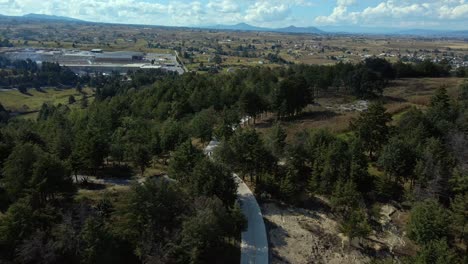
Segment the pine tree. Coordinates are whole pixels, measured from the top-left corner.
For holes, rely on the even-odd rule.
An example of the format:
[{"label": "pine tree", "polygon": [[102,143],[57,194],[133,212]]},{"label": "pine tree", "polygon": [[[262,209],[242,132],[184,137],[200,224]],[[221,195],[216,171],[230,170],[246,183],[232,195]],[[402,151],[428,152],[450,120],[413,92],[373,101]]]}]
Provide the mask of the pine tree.
[{"label": "pine tree", "polygon": [[370,104],[368,111],[363,113],[356,119],[352,121],[350,126],[352,130],[354,130],[358,138],[364,142],[364,147],[369,153],[371,160],[373,159],[375,155],[387,141],[390,132],[389,127],[387,123],[391,121],[391,115],[387,112],[382,103]]}]

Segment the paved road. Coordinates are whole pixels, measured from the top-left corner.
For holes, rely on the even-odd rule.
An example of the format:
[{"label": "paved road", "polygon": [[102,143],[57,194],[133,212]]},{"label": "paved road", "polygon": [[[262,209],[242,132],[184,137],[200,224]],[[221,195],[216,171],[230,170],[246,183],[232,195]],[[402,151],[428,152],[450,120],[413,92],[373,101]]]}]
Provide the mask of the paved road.
[{"label": "paved road", "polygon": [[265,226],[262,214],[259,206],[254,195],[245,183],[236,175],[234,175],[238,184],[238,197],[241,204],[242,213],[246,216],[248,223],[248,227],[246,231],[242,233],[241,240],[241,264],[265,264],[269,263],[268,250],[268,243]]}]

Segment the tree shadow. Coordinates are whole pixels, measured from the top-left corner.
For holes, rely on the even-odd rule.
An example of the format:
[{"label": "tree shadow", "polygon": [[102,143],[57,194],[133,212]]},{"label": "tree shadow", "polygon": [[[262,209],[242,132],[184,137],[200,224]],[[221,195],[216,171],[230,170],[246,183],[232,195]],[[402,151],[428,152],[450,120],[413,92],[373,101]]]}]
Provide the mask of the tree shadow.
[{"label": "tree shadow", "polygon": [[329,215],[327,214],[332,214],[332,210],[330,206],[322,200],[315,197],[311,197],[305,200],[304,200],[297,204],[298,207],[308,210],[316,212],[320,212]]},{"label": "tree shadow", "polygon": [[339,115],[335,112],[328,110],[324,110],[322,111],[315,111],[303,112],[295,116],[287,117],[283,120],[286,121],[306,121],[304,120],[313,121],[324,120],[332,118]]},{"label": "tree shadow", "polygon": [[[280,226],[270,221],[266,218],[265,217],[263,218],[265,225],[266,231],[269,248],[277,247],[286,245],[285,237],[289,237],[287,231]],[[274,231],[275,233],[274,237],[272,237],[272,233],[270,233]],[[274,239],[275,243],[272,242],[272,239]]]},{"label": "tree shadow", "polygon": [[39,87],[34,89],[37,90],[35,91],[42,93],[47,93],[47,91]]},{"label": "tree shadow", "polygon": [[388,96],[383,96],[384,100],[387,102],[395,102],[400,103],[409,102],[405,99],[400,97]]},{"label": "tree shadow", "polygon": [[83,189],[90,190],[102,190],[106,188],[106,186],[104,184],[93,182],[86,180],[84,180],[79,183],[79,187]]},{"label": "tree shadow", "polygon": [[[325,110],[321,111],[306,111],[294,116],[286,117],[282,118],[279,122],[294,122],[313,121],[317,121],[326,120],[334,117],[339,115],[338,113],[328,110]],[[276,117],[271,117],[267,119],[257,123],[255,125],[256,128],[271,128],[276,121]]]},{"label": "tree shadow", "polygon": [[132,177],[133,175],[133,171],[131,167],[127,165],[113,165],[111,166],[107,166],[102,168],[97,171],[96,176],[98,179],[107,178],[112,178],[127,179]]},{"label": "tree shadow", "polygon": [[20,93],[28,96],[34,96],[26,90],[18,90]]}]

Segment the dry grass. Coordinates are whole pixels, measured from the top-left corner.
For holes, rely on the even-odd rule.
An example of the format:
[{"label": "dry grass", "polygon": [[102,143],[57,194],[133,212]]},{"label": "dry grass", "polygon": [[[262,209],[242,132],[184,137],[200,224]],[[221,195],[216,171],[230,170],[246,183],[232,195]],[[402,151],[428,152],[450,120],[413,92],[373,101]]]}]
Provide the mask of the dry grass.
[{"label": "dry grass", "polygon": [[[395,122],[408,110],[412,107],[425,108],[429,105],[430,99],[436,89],[444,86],[448,89],[448,94],[453,98],[458,97],[458,89],[463,80],[459,78],[421,78],[417,79],[404,79],[393,81],[390,86],[384,91],[385,105],[386,109],[393,117]],[[282,124],[286,131],[288,136],[287,141],[292,140],[297,133],[312,129],[326,129],[336,134],[343,134],[349,131],[349,122],[360,114],[357,112],[340,112],[335,110],[337,105],[353,102],[355,98],[348,96],[328,95],[325,97],[320,98],[316,101],[322,106],[310,106],[305,109],[303,114],[288,120],[283,120]],[[259,120],[256,126],[257,130],[261,133],[267,132],[275,122],[275,116],[270,114]],[[326,109],[329,105],[333,109]]]}]

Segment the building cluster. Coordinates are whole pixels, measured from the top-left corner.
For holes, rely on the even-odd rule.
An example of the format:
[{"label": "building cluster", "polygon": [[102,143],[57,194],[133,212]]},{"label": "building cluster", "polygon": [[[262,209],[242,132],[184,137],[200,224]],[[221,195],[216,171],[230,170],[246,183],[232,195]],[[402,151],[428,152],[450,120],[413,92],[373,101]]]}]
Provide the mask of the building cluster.
[{"label": "building cluster", "polygon": [[118,72],[122,74],[140,69],[163,69],[169,71],[174,71],[180,74],[185,72],[177,60],[176,56],[172,54],[167,54],[147,53],[128,51],[119,51],[107,52],[100,49],[95,49],[88,51],[60,49],[7,49],[0,52],[0,56],[4,56],[11,60],[25,60],[29,59],[40,64],[43,62],[55,62],[67,67],[78,74],[88,74],[97,72],[106,73]]}]

